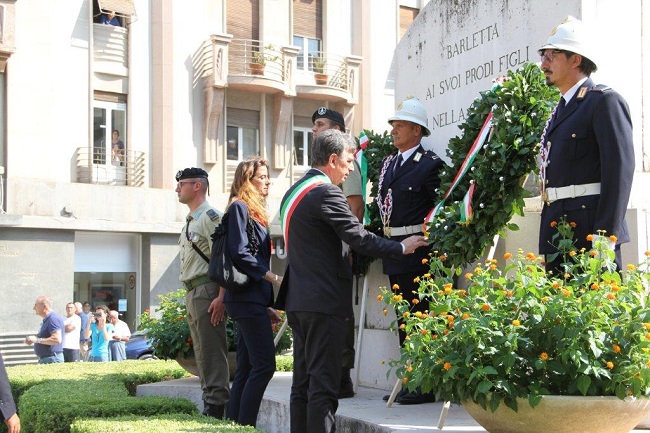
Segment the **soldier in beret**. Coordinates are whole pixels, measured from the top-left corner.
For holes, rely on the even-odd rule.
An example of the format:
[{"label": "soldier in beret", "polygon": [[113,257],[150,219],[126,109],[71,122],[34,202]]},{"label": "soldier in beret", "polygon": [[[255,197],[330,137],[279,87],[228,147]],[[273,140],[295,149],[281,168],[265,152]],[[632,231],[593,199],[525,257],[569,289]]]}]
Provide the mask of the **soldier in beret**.
[{"label": "soldier in beret", "polygon": [[226,320],[223,299],[225,290],[219,286],[208,277],[208,266],[212,243],[211,238],[216,226],[220,224],[222,213],[213,208],[206,200],[206,193],[209,189],[208,174],[201,168],[187,168],[176,173],[178,201],[189,207],[189,213],[179,239],[180,251],[180,279],[187,291],[185,298],[187,309],[187,319],[189,326],[203,393],[204,415],[222,419],[229,394],[229,379],[227,353]]},{"label": "soldier in beret", "polygon": [[596,71],[596,52],[582,22],[569,16],[566,21],[555,28],[544,46],[539,49],[542,69],[546,76],[546,83],[557,87],[562,96],[544,130],[541,142],[541,168],[543,205],[539,241],[539,252],[547,255],[546,269],[561,273],[562,255],[550,256],[558,250],[551,240],[558,230],[552,227],[565,216],[567,222],[575,223],[575,247],[590,248],[592,243],[586,239],[588,235],[597,235],[599,230],[604,230],[610,244],[615,253],[617,266],[621,267],[620,243],[630,242],[625,215],[630,194],[635,164],[631,119],[628,106],[622,96],[607,86],[597,85],[590,79],[590,74]]},{"label": "soldier in beret", "polygon": [[[346,398],[350,398],[354,396],[354,386],[350,375],[350,371],[354,366],[355,353],[354,342],[354,316],[346,317],[347,327],[347,333],[343,350],[343,362],[341,374],[341,383],[338,396],[339,399]],[[361,223],[363,219],[365,209],[364,202],[364,198],[362,194],[362,177],[360,168],[355,158],[353,162],[354,170],[350,172],[347,178],[340,186],[343,191],[352,212]],[[323,131],[330,129],[338,130],[344,133],[346,131],[344,119],[342,114],[338,112],[325,107],[320,107],[313,113],[312,118],[313,125],[312,130],[314,139]]]}]

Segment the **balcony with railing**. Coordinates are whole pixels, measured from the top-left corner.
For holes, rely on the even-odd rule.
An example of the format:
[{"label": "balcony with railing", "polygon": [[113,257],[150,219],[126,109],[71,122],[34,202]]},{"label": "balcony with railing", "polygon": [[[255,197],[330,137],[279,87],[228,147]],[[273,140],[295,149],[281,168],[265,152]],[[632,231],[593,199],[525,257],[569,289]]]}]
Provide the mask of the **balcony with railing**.
[{"label": "balcony with railing", "polygon": [[91,149],[84,147],[76,148],[76,168],[77,182],[82,183],[86,183],[129,186],[140,187],[144,185],[146,161],[144,152],[136,151],[126,151],[116,157],[114,161],[106,153],[102,147],[95,147]]},{"label": "balcony with railing", "polygon": [[288,96],[296,96],[321,100],[344,101],[353,104],[358,102],[358,81],[361,58],[356,56],[344,56],[329,52],[310,52],[306,57],[296,46],[279,46],[262,41],[230,38],[229,35],[212,35],[210,42],[212,48],[207,55],[210,61],[205,66],[213,86],[271,93],[282,92]]}]

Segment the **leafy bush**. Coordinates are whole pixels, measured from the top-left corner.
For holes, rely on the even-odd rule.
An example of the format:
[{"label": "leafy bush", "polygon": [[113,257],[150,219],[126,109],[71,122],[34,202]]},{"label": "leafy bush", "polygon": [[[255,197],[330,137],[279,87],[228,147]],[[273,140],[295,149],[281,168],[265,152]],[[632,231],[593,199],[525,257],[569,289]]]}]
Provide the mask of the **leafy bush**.
[{"label": "leafy bush", "polygon": [[[450,401],[473,401],[494,411],[502,403],[517,411],[516,398],[527,398],[532,408],[539,403],[542,395],[573,395],[638,397],[650,394],[650,312],[648,290],[650,286],[650,251],[642,265],[628,265],[624,276],[615,270],[614,253],[607,248],[607,238],[602,236],[591,251],[570,249],[563,243],[566,260],[563,273],[557,276],[546,272],[540,258],[532,253],[504,254],[505,264],[500,266],[496,260],[488,260],[465,275],[469,285],[466,290],[455,289],[453,280],[456,273],[447,267],[441,253],[431,254],[430,271],[419,279],[418,300],[429,300],[429,313],[411,312],[411,305],[400,296],[385,288],[377,298],[394,307],[405,323],[401,325],[408,336],[401,350],[401,359],[391,363],[408,388],[420,387],[425,392],[432,391],[440,398]],[[567,236],[572,236],[571,222],[556,222]]]}]

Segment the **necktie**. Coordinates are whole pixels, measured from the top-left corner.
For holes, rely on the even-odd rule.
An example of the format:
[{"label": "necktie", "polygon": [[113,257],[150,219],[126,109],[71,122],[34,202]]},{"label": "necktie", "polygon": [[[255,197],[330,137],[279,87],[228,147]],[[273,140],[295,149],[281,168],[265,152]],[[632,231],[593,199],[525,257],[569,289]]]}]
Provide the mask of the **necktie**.
[{"label": "necktie", "polygon": [[393,174],[397,173],[398,169],[401,167],[403,160],[401,153],[399,153],[397,158],[393,170]]}]

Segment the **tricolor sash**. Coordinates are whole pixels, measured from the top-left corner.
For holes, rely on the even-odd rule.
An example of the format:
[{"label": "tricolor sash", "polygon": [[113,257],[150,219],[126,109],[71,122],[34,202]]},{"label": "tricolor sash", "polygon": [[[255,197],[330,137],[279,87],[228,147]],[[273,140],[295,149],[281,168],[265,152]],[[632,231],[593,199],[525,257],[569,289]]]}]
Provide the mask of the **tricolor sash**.
[{"label": "tricolor sash", "polygon": [[288,251],[288,240],[290,219],[298,204],[305,196],[309,191],[318,186],[327,183],[331,183],[331,180],[325,175],[316,175],[306,179],[296,186],[287,199],[282,205],[280,212],[281,229],[284,235],[285,251]]}]

